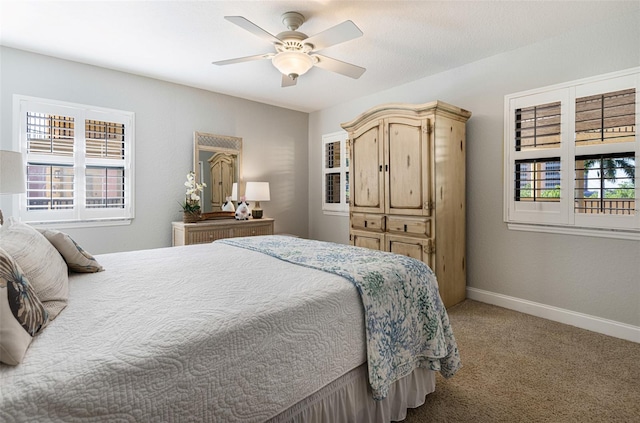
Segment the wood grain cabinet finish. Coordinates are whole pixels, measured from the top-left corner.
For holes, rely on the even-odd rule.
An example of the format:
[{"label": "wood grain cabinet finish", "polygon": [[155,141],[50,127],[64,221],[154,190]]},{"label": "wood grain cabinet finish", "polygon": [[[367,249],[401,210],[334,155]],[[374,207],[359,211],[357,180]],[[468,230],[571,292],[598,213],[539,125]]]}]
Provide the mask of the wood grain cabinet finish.
[{"label": "wood grain cabinet finish", "polygon": [[365,230],[383,232],[385,229],[385,222],[384,215],[380,214],[373,214],[355,213],[351,213],[351,227],[355,229],[361,229]]},{"label": "wood grain cabinet finish", "polygon": [[176,246],[196,244],[213,242],[218,239],[238,237],[268,235],[274,235],[274,219],[270,218],[263,218],[261,219],[252,219],[244,221],[240,221],[229,219],[212,220],[194,223],[172,222],[172,245]]},{"label": "wood grain cabinet finish", "polygon": [[465,165],[466,121],[472,116],[469,111],[438,101],[422,104],[393,103],[375,107],[341,126],[349,133],[350,163],[350,241],[352,245],[393,252],[413,257],[428,264],[436,274],[442,299],[447,307],[462,301],[466,295],[465,222]]}]

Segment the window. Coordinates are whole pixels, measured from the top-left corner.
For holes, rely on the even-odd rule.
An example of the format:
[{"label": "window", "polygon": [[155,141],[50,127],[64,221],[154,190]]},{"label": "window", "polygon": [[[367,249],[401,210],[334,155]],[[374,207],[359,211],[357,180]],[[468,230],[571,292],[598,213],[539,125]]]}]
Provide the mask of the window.
[{"label": "window", "polygon": [[14,106],[21,151],[26,155],[26,175],[27,191],[20,201],[19,214],[23,221],[35,223],[114,222],[133,219],[133,113],[22,96],[14,96]]},{"label": "window", "polygon": [[516,201],[531,201],[536,202],[547,201],[558,202],[560,199],[560,163],[559,158],[553,158],[546,160],[520,160],[516,161],[515,168],[516,187],[515,191]]},{"label": "window", "polygon": [[504,187],[505,207],[504,217],[510,229],[556,232],[640,239],[640,213],[638,209],[638,196],[635,186],[636,163],[640,154],[640,141],[635,133],[640,121],[639,103],[640,67],[629,70],[531,91],[505,96],[505,183]]},{"label": "window", "polygon": [[322,188],[323,196],[322,205],[324,213],[347,215],[349,210],[349,150],[347,144],[347,133],[342,131],[322,136],[322,146],[323,150],[322,159],[322,167],[323,171],[322,182]]}]

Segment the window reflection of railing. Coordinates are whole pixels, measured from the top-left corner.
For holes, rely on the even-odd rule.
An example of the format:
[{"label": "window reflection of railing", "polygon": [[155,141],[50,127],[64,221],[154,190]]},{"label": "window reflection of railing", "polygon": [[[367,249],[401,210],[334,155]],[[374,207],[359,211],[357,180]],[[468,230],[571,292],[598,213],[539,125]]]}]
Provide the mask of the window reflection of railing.
[{"label": "window reflection of railing", "polygon": [[123,199],[121,198],[110,198],[108,199],[87,199],[86,204],[87,208],[124,208]]},{"label": "window reflection of railing", "polygon": [[601,199],[598,198],[594,199],[584,199],[575,201],[575,209],[576,213],[595,214],[622,215],[635,215],[635,199]]},{"label": "window reflection of railing", "polygon": [[[28,210],[50,210],[69,209],[73,208],[74,203],[74,199],[54,199],[28,199]],[[115,198],[113,199],[87,199],[86,204],[87,208],[123,208],[124,206],[121,198]]]},{"label": "window reflection of railing", "polygon": [[28,210],[32,211],[45,210],[53,210],[68,209],[72,209],[75,201],[71,198],[67,199],[49,199],[45,198],[37,199],[30,198],[28,201]]}]

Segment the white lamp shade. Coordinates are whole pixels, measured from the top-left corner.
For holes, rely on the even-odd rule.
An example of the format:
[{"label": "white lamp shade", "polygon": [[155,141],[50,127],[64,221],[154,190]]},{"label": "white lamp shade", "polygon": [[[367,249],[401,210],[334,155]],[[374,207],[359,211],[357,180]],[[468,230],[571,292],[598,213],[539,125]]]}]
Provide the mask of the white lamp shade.
[{"label": "white lamp shade", "polygon": [[270,201],[270,197],[269,182],[247,182],[246,187],[245,196],[247,200],[252,201]]},{"label": "white lamp shade", "polygon": [[305,73],[313,66],[314,62],[313,58],[307,54],[302,52],[288,51],[277,53],[272,59],[273,65],[283,74],[288,76],[293,75],[299,76]]},{"label": "white lamp shade", "polygon": [[238,187],[237,189],[238,184],[237,183],[233,183],[232,186],[231,200],[234,201],[238,201]]},{"label": "white lamp shade", "polygon": [[0,150],[0,194],[13,194],[24,193],[26,190],[23,158],[20,152]]}]

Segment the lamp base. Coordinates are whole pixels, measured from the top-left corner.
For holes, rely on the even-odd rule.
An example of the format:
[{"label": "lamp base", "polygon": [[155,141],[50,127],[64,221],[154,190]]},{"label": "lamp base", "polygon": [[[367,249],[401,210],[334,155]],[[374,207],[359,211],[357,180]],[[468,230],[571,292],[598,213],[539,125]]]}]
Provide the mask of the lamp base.
[{"label": "lamp base", "polygon": [[261,219],[263,216],[263,210],[261,209],[255,209],[255,207],[252,211],[252,217],[255,219]]}]

